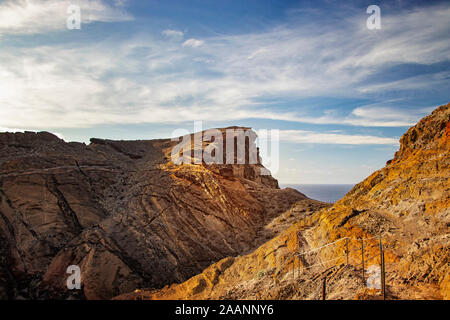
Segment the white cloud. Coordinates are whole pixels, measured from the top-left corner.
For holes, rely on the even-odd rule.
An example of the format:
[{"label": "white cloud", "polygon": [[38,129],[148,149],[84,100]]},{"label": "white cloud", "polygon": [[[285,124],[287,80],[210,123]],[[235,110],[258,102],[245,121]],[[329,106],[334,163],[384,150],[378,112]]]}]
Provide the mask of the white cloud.
[{"label": "white cloud", "polygon": [[204,41],[203,40],[195,39],[192,38],[187,40],[182,44],[184,48],[185,47],[189,47],[196,48],[201,46],[204,45]]},{"label": "white cloud", "polygon": [[[444,13],[450,13],[449,6],[424,8],[419,16],[424,19],[416,22],[417,12],[403,13],[394,17],[384,16],[383,33],[379,38],[349,19],[351,23],[341,28],[325,28],[314,24],[291,28],[281,27],[264,32],[230,36],[219,36],[206,39],[208,45],[203,45],[201,50],[180,50],[179,43],[164,41],[150,35],[120,39],[114,38],[93,44],[84,43],[29,47],[0,46],[0,75],[2,82],[0,89],[0,126],[41,129],[79,127],[116,123],[176,123],[195,120],[230,121],[248,118],[272,119],[320,124],[343,124],[359,126],[409,126],[423,116],[423,109],[415,112],[395,108],[396,102],[358,107],[349,114],[324,113],[313,117],[299,109],[287,112],[278,110],[262,102],[266,98],[290,97],[301,98],[321,95],[358,98],[364,97],[364,89],[374,93],[385,90],[395,83],[396,89],[409,88],[412,84],[399,81],[373,85],[362,85],[361,80],[386,65],[401,62],[429,63],[449,59],[449,40],[438,38],[449,27]],[[0,20],[0,33],[7,25],[19,32],[29,32],[23,23],[43,14],[32,13],[18,22]],[[374,140],[351,137],[347,138],[331,136],[308,136],[323,141],[369,141],[393,143],[387,140]],[[16,13],[21,11],[10,1],[0,5],[0,16],[9,10]],[[187,39],[184,46],[197,47],[206,42],[199,39]],[[60,21],[53,8],[43,16],[51,16],[49,22]],[[445,83],[446,77],[435,77],[433,84]],[[416,80],[414,89],[429,85]],[[390,45],[397,50],[388,55],[384,52]],[[38,28],[42,31],[49,28],[45,23]],[[411,24],[404,28],[400,21],[407,21]],[[101,1],[88,1],[99,5],[98,9],[103,5]],[[59,1],[46,1],[58,6]],[[109,7],[114,12],[121,16],[115,8]],[[17,2],[22,8],[25,2]]]},{"label": "white cloud", "polygon": [[120,7],[121,7],[125,6],[128,1],[129,0],[114,0],[114,2],[115,6]]},{"label": "white cloud", "polygon": [[79,0],[75,1],[63,0],[8,0],[0,4],[0,35],[11,34],[34,34],[67,29],[66,21],[68,17],[67,10],[70,5],[76,5],[80,6],[81,12],[81,23],[89,23],[98,21],[102,22],[125,21],[133,19],[129,14],[119,9],[124,3],[118,2],[115,7],[106,4],[101,0]]},{"label": "white cloud", "polygon": [[280,141],[286,142],[297,143],[331,144],[361,145],[398,145],[399,141],[398,139],[365,135],[355,135],[341,134],[321,132],[317,132],[298,130],[280,130]]},{"label": "white cloud", "polygon": [[[405,119],[406,113],[388,107],[370,106],[364,106],[356,108],[352,111],[352,115],[361,118],[369,119],[377,121],[378,120],[392,120],[394,121],[400,119]],[[411,118],[415,118],[415,116],[411,116]],[[413,121],[413,119],[410,120]]]},{"label": "white cloud", "polygon": [[365,105],[355,108],[348,116],[343,116],[335,114],[334,110],[325,110],[324,115],[320,116],[312,117],[307,116],[303,117],[293,114],[289,115],[289,114],[284,115],[278,120],[283,120],[303,123],[322,124],[334,124],[371,127],[390,127],[411,126],[424,116],[432,111],[435,107],[423,109],[401,109],[387,105],[391,104],[395,105],[396,101],[379,104]]},{"label": "white cloud", "polygon": [[431,74],[419,75],[399,80],[363,86],[358,90],[364,94],[370,94],[380,92],[385,92],[389,90],[420,90],[424,88],[424,84],[426,84],[430,90],[437,90],[441,87],[444,86],[444,87],[448,86],[448,79],[450,79],[450,71],[442,71]]},{"label": "white cloud", "polygon": [[168,29],[167,29],[162,31],[162,34],[168,37],[179,39],[183,37],[184,36],[184,32],[178,30]]}]

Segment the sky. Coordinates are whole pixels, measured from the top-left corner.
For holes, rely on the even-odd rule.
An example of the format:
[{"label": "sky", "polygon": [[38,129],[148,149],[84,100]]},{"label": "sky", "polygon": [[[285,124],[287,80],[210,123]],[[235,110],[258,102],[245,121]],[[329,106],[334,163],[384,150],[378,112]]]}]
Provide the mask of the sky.
[{"label": "sky", "polygon": [[[91,137],[128,140],[171,137],[174,129],[183,128],[193,132],[195,121],[203,121],[203,129],[236,125],[262,129],[280,129],[280,168],[272,174],[283,184],[322,183],[357,183],[385,164],[399,147],[398,140],[407,129],[438,106],[449,102],[450,70],[450,1],[359,1],[191,0],[187,1],[161,0],[5,0],[0,2],[0,131],[51,131],[68,141],[88,142]],[[369,29],[366,22],[373,12],[366,13],[370,5],[380,6],[380,29]],[[69,9],[74,5],[80,8],[80,29],[67,28],[73,13]]]}]

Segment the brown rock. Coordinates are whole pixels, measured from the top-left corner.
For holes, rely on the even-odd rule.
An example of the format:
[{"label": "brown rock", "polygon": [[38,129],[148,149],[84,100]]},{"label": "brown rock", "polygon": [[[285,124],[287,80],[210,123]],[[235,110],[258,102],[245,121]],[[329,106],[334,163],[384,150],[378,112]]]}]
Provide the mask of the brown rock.
[{"label": "brown rock", "polygon": [[[251,251],[272,235],[272,229],[263,229],[266,224],[299,201],[321,207],[325,205],[309,199],[295,190],[279,190],[277,181],[270,176],[261,176],[262,164],[198,165],[190,164],[174,165],[169,154],[176,143],[170,140],[124,141],[92,139],[91,144],[67,143],[49,133],[0,133],[0,298],[70,298],[105,299],[143,287],[159,288],[171,283],[183,281],[223,258]],[[71,265],[79,265],[82,273],[82,291],[66,289],[66,268]]]},{"label": "brown rock", "polygon": [[[365,267],[379,266],[379,236],[383,240],[386,266],[387,299],[449,299],[450,277],[450,237],[448,228],[450,224],[450,124],[450,103],[438,108],[405,133],[401,140],[401,146],[394,159],[384,168],[375,172],[362,182],[358,184],[342,199],[329,208],[323,209],[293,224],[279,235],[249,254],[235,258],[218,272],[220,262],[210,266],[201,273],[180,284],[173,284],[160,290],[143,290],[139,297],[146,299],[320,299],[323,279],[327,278],[327,298],[332,299],[380,299],[380,290],[368,289],[361,276],[361,238],[365,238]],[[136,295],[132,293],[120,296],[115,299],[136,299]],[[349,242],[349,266],[346,266],[346,236]],[[216,274],[214,281],[208,281],[210,274]]]}]

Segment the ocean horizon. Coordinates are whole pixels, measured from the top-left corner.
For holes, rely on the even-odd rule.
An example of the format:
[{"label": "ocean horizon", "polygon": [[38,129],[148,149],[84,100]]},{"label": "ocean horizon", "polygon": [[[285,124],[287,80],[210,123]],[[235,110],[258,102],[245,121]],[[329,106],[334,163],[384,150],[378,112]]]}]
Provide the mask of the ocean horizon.
[{"label": "ocean horizon", "polygon": [[308,197],[312,199],[321,201],[329,203],[335,203],[347,194],[352,188],[356,184],[281,184],[280,187],[283,188],[288,187],[293,188],[304,194]]}]

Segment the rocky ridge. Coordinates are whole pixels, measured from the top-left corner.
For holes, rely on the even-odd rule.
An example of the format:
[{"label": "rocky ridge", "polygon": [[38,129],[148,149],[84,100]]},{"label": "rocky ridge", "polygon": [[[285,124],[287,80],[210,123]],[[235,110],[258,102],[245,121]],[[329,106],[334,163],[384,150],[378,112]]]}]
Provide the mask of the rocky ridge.
[{"label": "rocky ridge", "polygon": [[[48,132],[0,133],[0,299],[35,299],[48,298],[107,299],[143,287],[160,288],[165,285],[186,280],[220,259],[249,252],[277,234],[300,214],[311,213],[328,205],[311,199],[292,189],[279,189],[277,181],[270,176],[260,174],[263,167],[260,162],[253,164],[208,165],[204,163],[175,165],[171,158],[171,151],[177,143],[168,139],[132,141],[117,141],[93,138],[89,145],[73,142],[67,143]],[[82,273],[82,290],[68,290],[66,286],[67,268],[71,265],[79,265]]]},{"label": "rocky ridge", "polygon": [[[450,247],[450,103],[439,107],[431,114],[412,127],[402,136],[400,149],[385,167],[375,172],[362,182],[356,185],[346,196],[330,208],[326,208],[312,214],[309,219],[299,219],[287,229],[249,254],[236,257],[228,257],[208,267],[201,273],[180,284],[173,284],[158,290],[140,290],[117,297],[117,299],[321,299],[323,278],[327,279],[327,299],[380,299],[380,290],[367,288],[367,279],[361,277],[361,238],[365,239],[365,269],[380,265],[379,252],[379,239],[382,239],[385,254],[387,299],[450,299],[450,269],[449,265]],[[349,266],[346,260],[346,252],[349,252]],[[349,246],[347,251],[347,237]],[[307,254],[311,250],[317,250]]]}]

